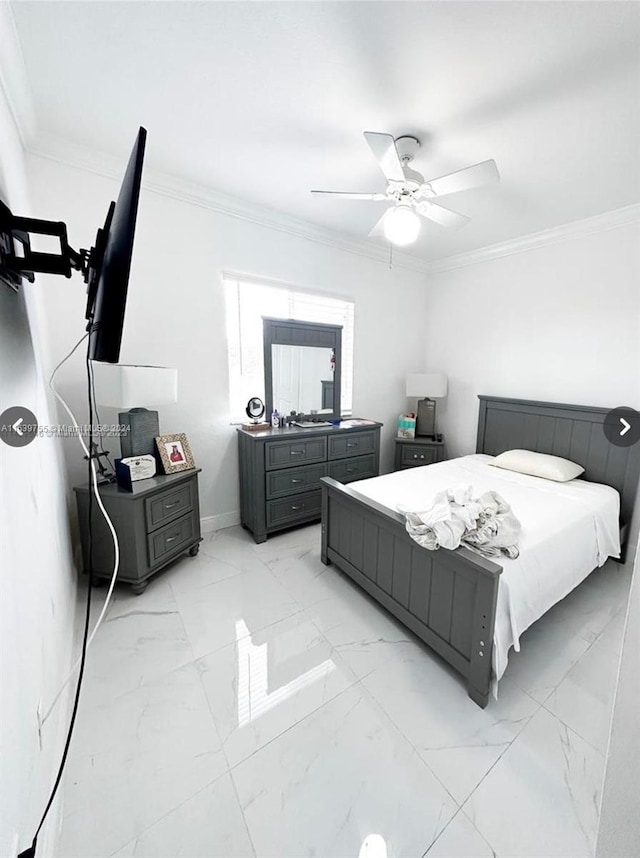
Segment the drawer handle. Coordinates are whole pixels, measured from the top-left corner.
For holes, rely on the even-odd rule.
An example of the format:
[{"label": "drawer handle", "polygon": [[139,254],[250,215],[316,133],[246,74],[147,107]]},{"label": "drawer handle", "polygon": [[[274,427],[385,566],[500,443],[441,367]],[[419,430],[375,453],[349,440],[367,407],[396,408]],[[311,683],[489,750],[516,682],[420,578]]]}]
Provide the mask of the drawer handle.
[{"label": "drawer handle", "polygon": [[304,455],[304,451],[300,451],[292,450],[290,451],[290,455]]},{"label": "drawer handle", "polygon": [[174,535],[174,536],[169,537],[165,540],[167,544],[173,541],[178,538],[178,535]]},{"label": "drawer handle", "polygon": [[358,447],[359,443],[360,442],[347,442],[347,448],[354,447]]},{"label": "drawer handle", "polygon": [[425,458],[424,454],[421,454],[420,457],[421,461],[422,460]]},{"label": "drawer handle", "polygon": [[305,481],[304,479],[296,478],[292,478],[291,480],[291,484],[293,485],[301,483],[304,483]]},{"label": "drawer handle", "polygon": [[177,501],[170,504],[165,504],[164,506],[167,510],[179,505],[180,501]]},{"label": "drawer handle", "polygon": [[303,504],[299,505],[292,505],[291,507],[291,511],[298,511],[303,510],[305,509],[305,505]]},{"label": "drawer handle", "polygon": [[346,470],[347,473],[353,473],[357,471],[357,468],[353,467],[347,467]]}]

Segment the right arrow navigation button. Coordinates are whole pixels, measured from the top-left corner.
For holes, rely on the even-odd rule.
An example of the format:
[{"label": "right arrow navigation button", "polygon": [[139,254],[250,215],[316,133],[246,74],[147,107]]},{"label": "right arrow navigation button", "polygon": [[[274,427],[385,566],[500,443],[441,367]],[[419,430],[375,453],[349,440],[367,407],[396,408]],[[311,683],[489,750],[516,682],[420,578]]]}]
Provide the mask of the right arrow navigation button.
[{"label": "right arrow navigation button", "polygon": [[618,447],[628,447],[636,443],[640,440],[640,413],[629,407],[619,407],[611,411],[606,415],[603,426],[604,432],[609,442]]}]

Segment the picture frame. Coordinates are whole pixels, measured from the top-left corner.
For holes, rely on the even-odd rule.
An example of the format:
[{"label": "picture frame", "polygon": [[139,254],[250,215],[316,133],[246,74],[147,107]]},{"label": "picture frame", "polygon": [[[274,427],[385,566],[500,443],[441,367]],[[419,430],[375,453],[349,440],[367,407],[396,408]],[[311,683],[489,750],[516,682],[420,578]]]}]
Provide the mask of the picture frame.
[{"label": "picture frame", "polygon": [[163,469],[165,474],[171,474],[196,468],[188,440],[184,432],[176,434],[168,434],[155,437],[155,442]]}]

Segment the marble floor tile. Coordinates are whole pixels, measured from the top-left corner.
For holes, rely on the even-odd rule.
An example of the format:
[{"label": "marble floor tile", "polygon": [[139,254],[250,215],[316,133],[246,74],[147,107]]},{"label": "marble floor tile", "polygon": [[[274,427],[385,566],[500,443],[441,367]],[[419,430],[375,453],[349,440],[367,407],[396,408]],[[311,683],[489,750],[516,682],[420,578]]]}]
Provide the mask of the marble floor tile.
[{"label": "marble floor tile", "polygon": [[354,584],[347,579],[348,587],[339,595],[312,604],[305,609],[306,616],[311,619],[358,677],[363,677],[389,659],[397,658],[425,650],[417,638]]},{"label": "marble floor tile", "polygon": [[207,555],[201,551],[196,557],[186,556],[170,566],[165,573],[173,594],[193,592],[203,587],[243,574],[243,569],[224,560]]},{"label": "marble floor tile", "polygon": [[619,612],[600,636],[570,670],[562,681],[544,703],[546,708],[603,754],[607,753],[611,717],[617,680],[622,638],[624,630],[625,612]]},{"label": "marble floor tile", "polygon": [[495,858],[495,853],[462,811],[459,811],[454,817],[426,854],[425,858]]},{"label": "marble floor tile", "polygon": [[199,553],[204,556],[223,561],[229,565],[245,572],[249,572],[257,568],[262,568],[262,562],[256,550],[258,547],[249,532],[238,526],[216,531],[212,533],[204,534]]},{"label": "marble floor tile", "polygon": [[592,858],[597,831],[598,811],[605,757],[546,710],[541,707],[466,802],[463,809],[500,858]]},{"label": "marble floor tile", "polygon": [[234,766],[357,681],[356,678],[314,625],[301,613],[250,634],[243,621],[238,621],[238,640],[197,662],[204,688],[229,765]]},{"label": "marble floor tile", "polygon": [[288,557],[297,552],[307,549],[315,550],[319,556],[321,541],[321,530],[319,522],[310,525],[283,531],[270,537],[263,543],[257,544],[253,543],[253,547],[256,554],[263,562],[267,563],[277,558]]},{"label": "marble floor tile", "polygon": [[230,775],[226,774],[188,799],[123,847],[113,854],[113,858],[254,858],[255,854],[245,825],[244,819]]},{"label": "marble floor tile", "polygon": [[510,651],[508,665],[502,680],[508,679],[515,682],[538,702],[543,703],[574,665],[590,647],[591,641],[579,635],[573,634],[561,623],[553,621],[545,614],[520,637],[520,652]]},{"label": "marble floor tile", "polygon": [[199,658],[237,640],[238,623],[243,622],[250,634],[301,611],[301,607],[265,568],[257,568],[249,572],[185,592],[175,592],[175,599],[195,658]]},{"label": "marble floor tile", "polygon": [[[118,584],[114,591],[114,598],[88,652],[87,661],[87,676],[91,678],[95,693],[100,688],[105,699],[123,694],[154,678],[192,661],[194,657],[177,605],[167,581],[158,580],[139,596],[133,595],[128,587]],[[92,615],[97,618],[104,594],[100,593]]]},{"label": "marble floor tile", "polygon": [[79,713],[77,731],[69,758],[65,786],[63,826],[59,854],[67,858],[99,858],[110,855],[203,787],[224,774],[227,766],[195,665],[188,665],[147,681],[138,688],[113,699],[98,699],[83,695]]},{"label": "marble floor tile", "polygon": [[355,686],[345,691],[234,768],[232,774],[255,850],[261,858],[320,856],[324,858],[356,858],[367,836],[376,833],[385,840],[389,856],[412,858],[423,855],[457,810],[456,805],[413,749],[359,687]]},{"label": "marble floor tile", "polygon": [[326,566],[320,559],[320,547],[315,546],[300,546],[283,552],[276,557],[266,561],[267,567],[274,576],[304,608],[332,597],[339,597],[352,590],[353,586],[348,578],[333,565]]},{"label": "marble floor tile", "polygon": [[425,648],[398,658],[391,659],[364,678],[362,684],[373,696],[459,804],[464,802],[541,705],[506,677],[500,684],[498,701],[491,697],[486,709],[482,709],[469,698],[464,680],[439,658]]}]

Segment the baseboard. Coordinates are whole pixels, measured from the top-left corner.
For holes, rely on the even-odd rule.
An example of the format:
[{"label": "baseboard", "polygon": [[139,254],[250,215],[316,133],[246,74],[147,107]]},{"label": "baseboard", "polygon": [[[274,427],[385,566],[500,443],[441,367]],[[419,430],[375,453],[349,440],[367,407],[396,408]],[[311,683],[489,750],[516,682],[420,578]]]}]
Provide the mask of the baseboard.
[{"label": "baseboard", "polygon": [[238,526],[240,523],[240,510],[232,512],[201,518],[201,533],[209,533],[233,526]]}]

